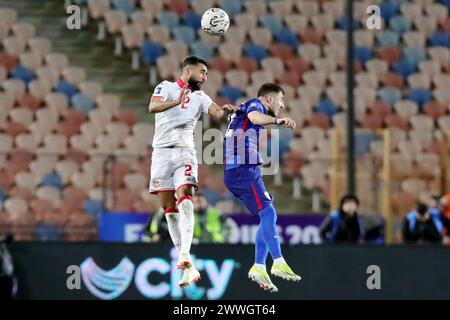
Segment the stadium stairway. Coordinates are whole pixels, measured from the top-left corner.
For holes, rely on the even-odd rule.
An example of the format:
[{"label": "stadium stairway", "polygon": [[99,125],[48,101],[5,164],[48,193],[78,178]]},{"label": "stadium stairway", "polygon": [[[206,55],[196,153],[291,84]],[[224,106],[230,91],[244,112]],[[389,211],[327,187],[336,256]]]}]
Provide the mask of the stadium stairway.
[{"label": "stadium stairway", "polygon": [[32,23],[36,28],[36,36],[51,38],[53,51],[66,54],[69,59],[71,65],[84,68],[88,79],[102,84],[105,92],[115,94],[120,97],[122,106],[132,108],[138,113],[141,121],[147,121],[152,117],[147,111],[147,107],[150,88],[148,84],[148,77],[145,67],[135,72],[131,68],[131,53],[125,50],[121,56],[114,56],[114,39],[110,36],[103,41],[96,41],[97,29],[97,23],[92,20],[80,30],[67,30],[66,25],[66,19],[69,15],[65,14],[64,1],[60,0],[42,0],[38,1],[32,0],[21,1],[9,0],[2,0],[0,6],[17,9],[19,21]]}]

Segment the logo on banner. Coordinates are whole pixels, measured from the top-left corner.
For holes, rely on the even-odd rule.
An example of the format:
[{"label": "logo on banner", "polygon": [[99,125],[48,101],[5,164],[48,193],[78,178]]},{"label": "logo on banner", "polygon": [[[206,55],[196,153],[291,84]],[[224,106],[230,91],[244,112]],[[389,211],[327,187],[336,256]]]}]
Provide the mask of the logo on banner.
[{"label": "logo on banner", "polygon": [[[150,258],[145,260],[135,267],[132,261],[125,256],[118,265],[110,270],[104,270],[97,265],[92,257],[85,259],[81,265],[81,273],[84,284],[91,293],[98,298],[104,300],[111,300],[120,297],[128,288],[133,279],[137,290],[145,297],[151,299],[160,299],[169,296],[174,299],[180,299],[184,295],[189,299],[195,300],[202,299],[214,300],[219,299],[224,295],[229,284],[234,270],[239,264],[233,259],[225,259],[220,266],[214,259],[195,259],[195,265],[202,275],[212,285],[209,288],[200,286],[202,282],[193,285],[184,289],[179,287],[178,284],[182,276],[182,271],[177,268],[177,254],[175,249],[171,249],[171,262],[161,258]],[[161,276],[166,276],[165,280],[161,280]]]},{"label": "logo on banner", "polygon": [[135,265],[125,256],[117,266],[110,270],[103,270],[102,268],[98,267],[93,258],[89,257],[80,265],[82,278],[84,283],[90,292],[99,298],[105,300],[110,300],[119,297],[130,285],[134,273]]}]

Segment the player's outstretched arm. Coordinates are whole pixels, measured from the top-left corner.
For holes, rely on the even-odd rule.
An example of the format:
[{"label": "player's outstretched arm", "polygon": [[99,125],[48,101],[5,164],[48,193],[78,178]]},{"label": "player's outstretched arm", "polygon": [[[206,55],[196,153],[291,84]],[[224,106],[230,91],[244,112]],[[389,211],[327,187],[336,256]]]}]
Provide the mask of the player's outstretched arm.
[{"label": "player's outstretched arm", "polygon": [[293,129],[295,129],[296,125],[295,121],[292,119],[288,117],[282,118],[278,118],[267,115],[257,111],[253,111],[248,114],[248,116],[249,120],[255,125],[265,126],[268,125],[275,124],[280,125],[286,128]]},{"label": "player's outstretched arm", "polygon": [[217,105],[216,103],[212,103],[208,110],[208,114],[212,117],[220,121],[226,121],[228,116],[233,112],[239,110],[239,107],[230,104],[226,104],[222,106]]},{"label": "player's outstretched arm", "polygon": [[174,107],[180,104],[184,101],[185,97],[188,92],[188,89],[183,89],[177,99],[173,101],[160,101],[161,97],[157,96],[158,97],[152,97],[152,98],[148,107],[150,113],[159,113]]}]

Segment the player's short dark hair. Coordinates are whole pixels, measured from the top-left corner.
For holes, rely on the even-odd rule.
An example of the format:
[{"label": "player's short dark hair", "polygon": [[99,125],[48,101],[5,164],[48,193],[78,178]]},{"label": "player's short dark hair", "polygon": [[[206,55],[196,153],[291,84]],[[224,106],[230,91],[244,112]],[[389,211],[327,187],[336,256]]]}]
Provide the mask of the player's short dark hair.
[{"label": "player's short dark hair", "polygon": [[285,94],[285,92],[284,90],[280,85],[272,83],[264,83],[259,89],[257,95],[258,97],[262,97],[267,95],[268,94],[272,93],[276,93],[276,94],[281,92],[281,93]]},{"label": "player's short dark hair", "polygon": [[203,59],[195,56],[192,56],[185,58],[182,64],[182,66],[183,68],[187,66],[192,65],[202,64],[208,67],[208,63]]}]

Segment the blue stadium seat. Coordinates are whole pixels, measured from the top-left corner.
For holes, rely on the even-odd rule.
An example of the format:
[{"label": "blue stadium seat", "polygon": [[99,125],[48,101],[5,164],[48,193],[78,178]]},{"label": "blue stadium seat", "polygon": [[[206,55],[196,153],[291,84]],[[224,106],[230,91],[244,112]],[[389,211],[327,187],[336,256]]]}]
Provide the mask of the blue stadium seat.
[{"label": "blue stadium seat", "polygon": [[322,99],[314,105],[317,112],[320,112],[326,114],[330,120],[337,111],[337,107],[333,102],[328,99]]},{"label": "blue stadium seat", "polygon": [[444,5],[450,10],[450,0],[441,0],[441,3]]},{"label": "blue stadium seat", "polygon": [[402,34],[411,30],[412,29],[411,22],[407,20],[404,16],[398,15],[393,17],[389,20],[389,26],[391,30],[399,34]]},{"label": "blue stadium seat", "polygon": [[189,11],[185,13],[183,17],[184,25],[190,27],[196,31],[200,29],[201,27],[201,15],[193,11]]},{"label": "blue stadium seat", "polygon": [[89,97],[80,93],[77,93],[72,96],[70,100],[71,100],[71,104],[73,107],[75,109],[87,114],[88,113],[94,109],[95,105],[94,101]]},{"label": "blue stadium seat", "polygon": [[35,239],[39,241],[58,241],[60,238],[60,231],[57,225],[52,223],[41,223],[36,226],[35,233]]},{"label": "blue stadium seat", "polygon": [[418,64],[426,59],[426,52],[424,48],[414,47],[405,47],[403,50],[403,55],[405,59],[414,65],[417,66]]},{"label": "blue stadium seat", "polygon": [[400,37],[399,39],[399,34],[396,33],[392,31],[385,31],[377,33],[377,40],[378,42],[381,47],[388,46],[397,46],[399,43]]},{"label": "blue stadium seat", "polygon": [[112,3],[114,7],[118,10],[122,11],[129,16],[130,15],[135,11],[135,1],[133,0],[112,0]]},{"label": "blue stadium seat", "polygon": [[299,44],[299,40],[298,39],[297,34],[287,28],[282,28],[279,32],[275,33],[275,38],[278,43],[290,45],[295,50],[296,50]]},{"label": "blue stadium seat", "polygon": [[156,63],[157,59],[161,56],[163,55],[164,51],[162,47],[159,43],[153,42],[149,40],[145,40],[140,49],[140,54],[142,59],[145,63],[150,64]]},{"label": "blue stadium seat", "polygon": [[358,156],[366,154],[371,151],[370,150],[370,143],[375,140],[375,134],[371,133],[357,133],[355,136],[355,152]]},{"label": "blue stadium seat", "polygon": [[378,91],[378,95],[380,99],[388,103],[392,106],[398,101],[402,99],[402,93],[399,89],[390,87],[383,87]]},{"label": "blue stadium seat", "polygon": [[405,58],[402,59],[397,61],[396,61],[393,66],[393,70],[398,73],[402,75],[405,79],[410,75],[416,72],[417,68],[417,66],[412,63]]},{"label": "blue stadium seat", "polygon": [[354,48],[354,53],[355,59],[361,62],[363,66],[366,62],[372,59],[372,51],[371,49],[367,47],[360,46]]},{"label": "blue stadium seat", "polygon": [[199,41],[198,41],[191,44],[190,47],[191,50],[193,55],[200,57],[208,61],[212,59],[214,55],[214,47],[210,44],[205,42]]},{"label": "blue stadium seat", "polygon": [[64,80],[59,80],[55,88],[56,93],[57,92],[60,92],[64,94],[69,98],[70,98],[75,94],[78,92],[78,88],[74,85]]},{"label": "blue stadium seat", "polygon": [[406,3],[408,3],[409,0],[385,0],[386,3],[388,3],[393,6],[397,7],[397,11],[398,9],[401,5],[401,4]]},{"label": "blue stadium seat", "polygon": [[247,43],[244,47],[244,52],[247,57],[257,60],[259,62],[265,58],[266,58],[268,54],[266,48],[260,45],[249,43]]},{"label": "blue stadium seat", "polygon": [[[345,16],[343,16],[337,20],[337,24],[339,28],[339,29],[343,30],[347,30],[348,22],[347,17]],[[360,23],[358,20],[354,19],[353,20],[353,30],[356,30],[360,28]]]},{"label": "blue stadium seat", "polygon": [[430,46],[434,47],[437,46],[446,47],[450,47],[450,37],[447,33],[440,31],[439,31],[432,34],[428,37],[428,39]]},{"label": "blue stadium seat", "polygon": [[179,16],[175,13],[170,11],[162,11],[159,16],[158,18],[159,24],[160,24],[168,28],[169,30],[179,25],[180,20]]},{"label": "blue stadium seat", "polygon": [[231,100],[233,103],[238,99],[244,96],[244,94],[241,90],[241,89],[228,85],[223,85],[219,92],[220,96],[225,97]]},{"label": "blue stadium seat", "polygon": [[48,173],[43,177],[42,182],[41,181],[42,186],[49,186],[57,188],[61,191],[63,190],[64,186],[64,184],[61,177],[57,172],[53,171],[53,172]]},{"label": "blue stadium seat", "polygon": [[5,201],[7,197],[7,193],[1,188],[0,189],[0,202],[4,202]]},{"label": "blue stadium seat", "polygon": [[418,105],[421,111],[423,107],[425,103],[426,103],[432,99],[432,94],[430,90],[425,88],[416,88],[414,89],[410,89],[408,92],[408,98],[418,104]]},{"label": "blue stadium seat", "polygon": [[223,10],[227,12],[227,13],[230,17],[231,18],[238,14],[242,11],[243,3],[243,1],[239,0],[221,0],[220,2],[220,6]]},{"label": "blue stadium seat", "polygon": [[102,201],[98,200],[88,199],[84,201],[84,209],[94,220],[98,220],[99,216],[100,218],[100,214],[104,209],[104,207]]},{"label": "blue stadium seat", "polygon": [[279,151],[280,159],[282,159],[284,154],[289,150],[289,145],[290,141],[294,138],[294,131],[286,128],[280,127],[278,131],[279,131]]},{"label": "blue stadium seat", "polygon": [[28,86],[29,83],[34,79],[35,79],[35,75],[34,75],[33,71],[20,65],[18,65],[14,67],[14,68],[11,72],[12,78],[21,80]]},{"label": "blue stadium seat", "polygon": [[195,33],[193,29],[189,27],[185,26],[177,26],[172,29],[173,37],[175,40],[183,42],[187,44],[188,45],[195,41]]},{"label": "blue stadium seat", "polygon": [[272,14],[268,14],[263,16],[259,19],[263,27],[268,29],[272,31],[273,34],[280,32],[283,28],[283,23],[281,17]]},{"label": "blue stadium seat", "polygon": [[385,22],[387,22],[398,13],[398,7],[395,6],[385,2],[380,5],[380,13]]}]

